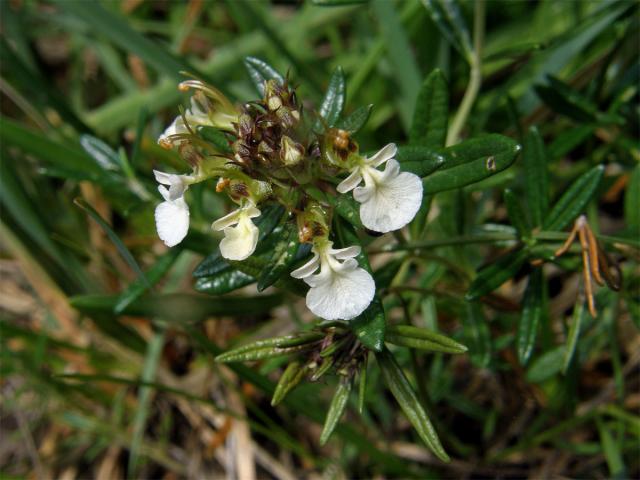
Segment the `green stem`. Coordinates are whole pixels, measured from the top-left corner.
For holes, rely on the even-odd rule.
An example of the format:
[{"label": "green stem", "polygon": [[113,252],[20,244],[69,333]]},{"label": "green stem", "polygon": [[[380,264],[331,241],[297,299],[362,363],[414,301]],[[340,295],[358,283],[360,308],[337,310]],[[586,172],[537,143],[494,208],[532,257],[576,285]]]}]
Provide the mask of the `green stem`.
[{"label": "green stem", "polygon": [[459,141],[460,134],[466,122],[471,109],[479,91],[482,81],[482,74],[481,70],[482,66],[481,54],[484,41],[485,25],[485,0],[476,0],[475,4],[474,25],[474,49],[470,59],[470,79],[461,104],[452,123],[447,135],[446,144],[448,146],[455,144]]}]

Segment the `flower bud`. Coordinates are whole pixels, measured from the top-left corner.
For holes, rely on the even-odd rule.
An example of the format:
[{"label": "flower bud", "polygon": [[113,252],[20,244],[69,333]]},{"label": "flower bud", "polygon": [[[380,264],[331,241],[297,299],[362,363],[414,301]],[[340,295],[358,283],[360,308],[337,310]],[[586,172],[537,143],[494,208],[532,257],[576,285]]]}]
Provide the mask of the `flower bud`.
[{"label": "flower bud", "polygon": [[299,144],[295,142],[287,136],[282,136],[281,141],[280,158],[284,165],[289,167],[297,165],[303,158],[304,154],[304,148]]}]

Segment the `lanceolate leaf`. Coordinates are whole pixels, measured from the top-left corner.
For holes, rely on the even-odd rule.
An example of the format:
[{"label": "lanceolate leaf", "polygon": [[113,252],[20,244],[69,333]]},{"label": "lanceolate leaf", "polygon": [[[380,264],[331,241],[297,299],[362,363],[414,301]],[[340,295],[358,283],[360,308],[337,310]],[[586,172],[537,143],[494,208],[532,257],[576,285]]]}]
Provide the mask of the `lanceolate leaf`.
[{"label": "lanceolate leaf", "polygon": [[475,300],[489,293],[506,281],[514,276],[528,257],[529,253],[524,249],[520,249],[504,255],[486,267],[480,270],[470,286],[466,296],[466,300]]},{"label": "lanceolate leaf", "polygon": [[448,103],[449,99],[447,83],[441,71],[437,68],[425,79],[418,96],[415,109],[409,138],[412,145],[421,145],[434,148],[441,148],[445,146],[446,137],[448,126]]},{"label": "lanceolate leaf", "polygon": [[539,325],[544,314],[545,307],[544,276],[541,268],[537,268],[531,273],[524,297],[522,313],[519,324],[517,335],[517,349],[519,361],[522,365],[526,365],[534,349]]},{"label": "lanceolate leaf", "polygon": [[425,0],[425,4],[431,16],[431,18],[451,45],[456,48],[468,61],[473,54],[469,32],[461,13],[455,0]]},{"label": "lanceolate leaf", "polygon": [[389,350],[385,348],[380,352],[376,353],[376,357],[382,373],[383,378],[401,408],[421,438],[434,454],[441,460],[447,462],[450,460],[447,454],[441,444],[437,434],[411,386],[395,359]]},{"label": "lanceolate leaf", "polygon": [[594,195],[602,177],[604,170],[603,165],[598,165],[580,176],[563,194],[553,207],[543,223],[544,230],[551,231],[562,230],[580,214]]},{"label": "lanceolate leaf", "polygon": [[534,227],[541,226],[547,212],[549,199],[548,189],[547,158],[542,139],[537,129],[533,126],[525,137],[524,141],[523,158],[525,189],[528,210]]},{"label": "lanceolate leaf", "polygon": [[335,392],[327,414],[323,429],[320,438],[320,444],[323,445],[327,442],[330,436],[333,432],[346,407],[349,396],[352,386],[352,379],[346,379],[342,378],[339,382]]},{"label": "lanceolate leaf", "polygon": [[96,162],[103,170],[112,171],[118,171],[122,168],[118,154],[111,147],[101,140],[88,134],[85,134],[80,136],[80,143],[83,148]]},{"label": "lanceolate leaf", "polygon": [[194,287],[196,291],[213,295],[220,295],[231,292],[250,284],[256,281],[254,277],[236,269],[224,261],[225,268],[215,275],[199,278],[195,282]]},{"label": "lanceolate leaf", "polygon": [[504,200],[510,222],[516,229],[520,238],[526,237],[530,232],[530,227],[527,222],[527,218],[521,205],[515,194],[509,189],[504,190]]},{"label": "lanceolate leaf", "polygon": [[584,319],[585,309],[584,301],[581,298],[575,305],[567,339],[565,353],[563,363],[563,374],[566,374],[568,370],[575,353],[583,319]]},{"label": "lanceolate leaf", "polygon": [[[320,115],[328,127],[335,126],[342,112],[344,106],[346,94],[346,89],[344,73],[342,67],[337,67],[334,71],[330,79],[328,87],[319,110]],[[315,130],[322,130],[323,122],[319,120],[315,126]]]},{"label": "lanceolate leaf", "polygon": [[284,78],[279,72],[263,60],[253,57],[246,57],[244,61],[245,66],[255,86],[260,94],[264,94],[264,87],[267,80],[273,79],[277,80],[280,84],[284,84]]},{"label": "lanceolate leaf", "polygon": [[397,151],[396,159],[400,162],[402,170],[411,172],[419,176],[424,177],[431,174],[440,168],[445,164],[445,159],[443,155],[434,148],[431,147],[410,145],[401,147]]},{"label": "lanceolate leaf", "polygon": [[485,368],[490,364],[492,348],[491,339],[486,317],[483,312],[481,304],[477,302],[467,302],[466,311],[462,318],[463,322],[467,345],[469,345],[469,353],[473,364],[480,368]]},{"label": "lanceolate leaf", "polygon": [[258,278],[257,290],[261,291],[274,284],[283,274],[287,274],[290,267],[296,258],[296,254],[300,245],[298,241],[298,232],[295,224],[289,222],[284,225],[283,232],[280,237],[280,241],[276,243],[272,250],[272,254],[265,268]]},{"label": "lanceolate leaf", "polygon": [[278,405],[286,396],[291,390],[297,386],[307,373],[307,367],[298,361],[292,361],[287,367],[278,382],[271,401],[271,405],[274,406]]},{"label": "lanceolate leaf", "polygon": [[515,160],[521,148],[515,141],[502,135],[492,134],[465,141],[441,151],[445,163],[434,173],[430,175],[423,180],[425,194],[433,194],[438,192],[462,187],[477,182],[495,174],[509,167]]},{"label": "lanceolate leaf", "polygon": [[373,105],[369,103],[369,105],[359,107],[347,116],[340,119],[336,126],[353,134],[357,133],[366,123],[372,111]]},{"label": "lanceolate leaf", "polygon": [[396,325],[394,326],[388,326],[385,339],[387,342],[402,346],[413,348],[449,353],[463,353],[468,350],[465,346],[445,336],[428,330],[406,325]]}]

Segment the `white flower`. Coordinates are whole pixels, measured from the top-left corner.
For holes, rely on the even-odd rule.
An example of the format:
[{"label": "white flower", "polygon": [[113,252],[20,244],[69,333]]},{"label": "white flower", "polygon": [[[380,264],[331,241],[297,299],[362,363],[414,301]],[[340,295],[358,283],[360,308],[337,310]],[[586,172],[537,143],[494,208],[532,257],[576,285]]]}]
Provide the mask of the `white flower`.
[{"label": "white flower", "polygon": [[259,230],[251,220],[261,214],[260,210],[250,203],[236,210],[217,220],[212,224],[212,228],[217,231],[223,230],[225,236],[221,241],[219,247],[223,257],[230,260],[243,260],[250,256],[255,250],[258,240]]},{"label": "white flower", "polygon": [[[363,225],[371,230],[384,233],[399,229],[409,223],[414,217],[421,205],[423,192],[422,181],[417,175],[407,172],[400,172],[400,164],[393,158],[397,151],[395,144],[388,144],[370,158],[364,158],[360,164],[354,167],[350,175],[338,185],[337,189],[341,194],[354,190],[354,199],[360,203],[360,217]],[[385,170],[381,171],[376,168],[386,162]],[[363,179],[366,186],[358,187]]]},{"label": "white flower", "polygon": [[173,121],[158,138],[158,143],[162,146],[169,149],[174,145],[179,145],[182,140],[171,140],[173,135],[188,133],[189,131],[185,124],[184,119],[186,119],[187,123],[193,128],[200,125],[210,125],[211,123],[208,115],[200,106],[196,100],[192,96],[191,101],[191,107],[185,111],[184,118],[180,114]]},{"label": "white flower", "polygon": [[[354,246],[341,249],[332,249],[332,242],[326,241],[319,245],[315,245],[312,249],[314,255],[312,259],[304,265],[291,273],[294,278],[303,279],[310,287],[306,297],[306,303],[309,309],[316,315],[327,320],[334,320],[339,319],[348,320],[358,316],[367,308],[373,299],[375,292],[375,282],[369,273],[360,267],[354,257],[360,253],[360,247]],[[319,266],[320,272],[314,275]]]},{"label": "white flower", "polygon": [[184,193],[187,189],[189,185],[195,181],[194,177],[190,175],[183,175],[169,174],[154,170],[154,175],[159,184],[158,189],[165,201],[156,206],[155,217],[157,232],[162,241],[169,247],[173,247],[182,241],[187,234],[189,226],[189,210],[184,198]]}]

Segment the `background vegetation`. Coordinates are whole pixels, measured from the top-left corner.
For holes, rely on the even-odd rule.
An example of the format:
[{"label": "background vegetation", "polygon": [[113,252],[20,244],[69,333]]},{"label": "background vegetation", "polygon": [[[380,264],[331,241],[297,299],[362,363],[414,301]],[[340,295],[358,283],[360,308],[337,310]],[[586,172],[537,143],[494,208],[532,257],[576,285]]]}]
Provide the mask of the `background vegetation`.
[{"label": "background vegetation", "polygon": [[[2,405],[0,459],[2,477],[73,478],[292,478],[525,477],[626,478],[639,476],[640,244],[639,55],[640,29],[637,3],[608,1],[467,2],[314,0],[305,3],[241,1],[55,1],[6,0],[1,2],[1,249],[0,344]],[[226,209],[208,184],[192,188],[192,230],[183,245],[168,251],[156,237],[152,212],[158,201],[151,169],[186,170],[175,153],[161,149],[155,141],[186,99],[176,88],[183,71],[196,72],[240,103],[256,96],[243,62],[246,56],[260,56],[299,84],[298,96],[318,106],[335,66],[343,67],[347,81],[346,113],[373,104],[371,117],[356,137],[365,152],[390,142],[415,144],[416,119],[449,123],[447,145],[488,132],[512,137],[523,149],[513,165],[480,181],[427,196],[421,215],[404,235],[364,238],[383,297],[388,324],[408,323],[444,333],[469,347],[469,353],[455,356],[393,347],[394,354],[419,394],[452,461],[446,465],[429,452],[391,397],[372,356],[361,417],[354,397],[331,440],[322,448],[318,441],[336,378],[298,387],[278,408],[269,406],[274,387],[286,364],[286,357],[250,365],[215,363],[212,358],[233,345],[305,329],[313,321],[300,298],[275,288],[258,295],[254,285],[222,296],[195,292],[192,272],[204,257],[218,250],[208,224]],[[561,257],[553,256],[582,212],[594,234],[585,255],[577,242]],[[606,285],[596,286],[592,259],[598,259]],[[589,312],[587,285],[594,283],[595,319]],[[440,84],[422,83],[437,68]]]}]

